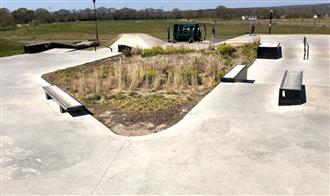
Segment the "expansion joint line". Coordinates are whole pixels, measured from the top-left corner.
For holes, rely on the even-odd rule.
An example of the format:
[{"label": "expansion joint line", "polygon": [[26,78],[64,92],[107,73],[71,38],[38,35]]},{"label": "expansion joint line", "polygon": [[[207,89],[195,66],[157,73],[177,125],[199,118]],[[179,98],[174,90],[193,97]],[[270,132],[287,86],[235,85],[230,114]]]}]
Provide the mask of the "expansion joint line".
[{"label": "expansion joint line", "polygon": [[113,163],[117,157],[118,155],[121,151],[127,142],[129,138],[128,136],[125,141],[123,143],[120,148],[117,152],[113,158],[109,163],[102,175],[98,182],[94,188],[90,195],[91,196],[94,194],[98,187],[105,175],[108,171]]}]

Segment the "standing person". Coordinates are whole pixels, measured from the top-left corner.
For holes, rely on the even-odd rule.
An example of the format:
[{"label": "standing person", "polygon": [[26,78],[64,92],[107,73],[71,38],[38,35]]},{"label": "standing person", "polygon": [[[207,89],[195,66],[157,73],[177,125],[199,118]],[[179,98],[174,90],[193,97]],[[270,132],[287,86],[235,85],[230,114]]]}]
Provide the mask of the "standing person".
[{"label": "standing person", "polygon": [[251,28],[251,32],[250,35],[254,35],[255,31],[255,24],[252,24]]},{"label": "standing person", "polygon": [[215,33],[216,31],[215,26],[216,25],[212,24],[211,37],[212,35],[212,41],[215,42]]}]

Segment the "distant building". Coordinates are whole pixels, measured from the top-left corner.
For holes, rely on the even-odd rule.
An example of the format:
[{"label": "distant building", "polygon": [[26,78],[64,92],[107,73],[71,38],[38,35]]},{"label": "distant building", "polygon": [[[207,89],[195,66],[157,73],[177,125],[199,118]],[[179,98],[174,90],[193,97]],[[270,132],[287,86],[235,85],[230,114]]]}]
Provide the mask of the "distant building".
[{"label": "distant building", "polygon": [[242,18],[241,16],[242,20],[256,20],[259,18],[256,16],[242,16]]}]

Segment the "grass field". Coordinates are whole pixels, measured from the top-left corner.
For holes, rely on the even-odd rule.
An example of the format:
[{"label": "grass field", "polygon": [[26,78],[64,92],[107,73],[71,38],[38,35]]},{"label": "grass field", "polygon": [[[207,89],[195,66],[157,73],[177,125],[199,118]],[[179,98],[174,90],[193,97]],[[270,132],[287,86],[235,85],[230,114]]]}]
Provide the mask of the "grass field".
[{"label": "grass field", "polygon": [[0,57],[8,56],[16,54],[20,54],[23,53],[23,48],[24,44],[21,44],[23,43],[13,41],[0,38]]},{"label": "grass field", "polygon": [[[8,31],[0,31],[0,38],[4,39],[17,41],[25,43],[44,41],[50,41],[69,42],[81,40],[95,39],[95,25],[93,21],[85,21],[83,22],[69,22],[65,23],[43,24],[37,26],[23,27]],[[175,23],[182,22],[177,20],[142,20],[140,21],[127,20],[123,21],[99,21],[98,25],[99,29],[99,36],[104,45],[110,45],[116,38],[119,34],[135,32],[146,33],[158,38],[165,40],[167,39],[167,27]],[[330,28],[328,27],[313,26],[289,25],[278,25],[274,24],[272,31],[275,34],[330,34]],[[248,24],[226,23],[224,24],[216,24],[216,37],[219,39],[226,39],[238,36],[249,32],[250,27]],[[256,33],[263,34],[268,32],[268,24],[259,24],[256,28]],[[15,54],[21,52],[15,48],[8,48],[7,51],[8,55]],[[211,24],[207,23],[207,37],[209,40],[210,34]]]}]

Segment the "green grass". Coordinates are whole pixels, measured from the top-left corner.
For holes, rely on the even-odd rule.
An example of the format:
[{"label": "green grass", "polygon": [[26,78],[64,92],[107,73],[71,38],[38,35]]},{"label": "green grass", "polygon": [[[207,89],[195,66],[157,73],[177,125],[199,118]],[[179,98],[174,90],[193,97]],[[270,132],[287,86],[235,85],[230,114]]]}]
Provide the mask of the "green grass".
[{"label": "green grass", "polygon": [[[273,25],[272,28],[272,34],[330,34],[330,28],[328,27],[317,27],[309,26],[291,25]],[[257,25],[256,28],[256,33],[259,34],[268,34],[268,25]],[[247,29],[249,30],[250,28],[248,27]]]},{"label": "green grass", "polygon": [[[93,21],[82,21],[80,22],[69,22],[63,23],[43,24],[36,26],[24,27],[18,28],[14,30],[0,31],[0,38],[10,40],[28,43],[28,42],[49,41],[69,42],[81,40],[95,39],[95,25]],[[117,37],[120,33],[146,33],[163,40],[167,40],[167,27],[175,23],[182,22],[177,20],[118,20],[114,21],[99,21],[98,25],[99,33],[99,37],[103,44],[110,45]],[[273,25],[272,32],[274,34],[330,34],[330,27],[324,27],[302,26],[298,24],[296,25]],[[246,24],[241,24],[228,23],[224,24],[216,24],[216,39],[226,39],[235,37],[249,32],[250,26]],[[256,25],[256,33],[261,34],[268,34],[268,24]],[[4,55],[16,54],[19,50],[17,49],[18,45],[13,46],[9,44],[10,47],[6,49]],[[211,24],[207,23],[207,39],[210,39],[210,34]],[[4,45],[3,40],[1,44]]]},{"label": "green grass", "polygon": [[[46,24],[42,24],[38,26],[24,27],[9,31],[0,31],[0,37],[6,37],[6,39],[14,39],[28,41],[38,41],[42,40],[63,41],[84,40],[91,39],[95,39],[95,25],[93,21],[85,21],[81,22],[70,22],[62,23]],[[144,20],[138,21],[129,20],[125,21],[98,21],[99,36],[100,40],[106,44],[110,44],[119,34],[124,33],[130,33],[135,32],[146,33],[159,38],[163,39],[167,39],[167,35],[166,30],[167,26],[176,22],[177,21],[171,20]]]},{"label": "green grass", "polygon": [[24,44],[17,42],[9,40],[7,40],[0,38],[0,57],[8,56],[18,54],[20,54],[24,52],[23,50]]},{"label": "green grass", "polygon": [[[93,21],[82,21],[80,22],[72,22],[48,24],[43,24],[36,26],[18,28],[14,30],[4,31],[0,31],[0,37],[3,38],[27,41],[50,40],[70,41],[74,40],[93,39],[95,38],[95,25]],[[117,20],[115,21],[99,21],[98,23],[100,40],[110,44],[116,37],[118,35],[122,33],[130,33],[135,32],[146,33],[161,39],[166,40],[167,38],[167,26],[180,22],[175,20],[127,20],[123,21]],[[329,34],[329,28],[322,27],[318,27],[294,25],[273,25],[273,34],[281,33],[285,34],[312,33]],[[221,39],[225,39],[244,34],[250,30],[249,25],[235,24],[216,24],[217,33],[217,38]],[[268,33],[268,25],[259,25],[255,28],[257,33]],[[208,37],[210,37],[211,24],[206,24]]]}]

